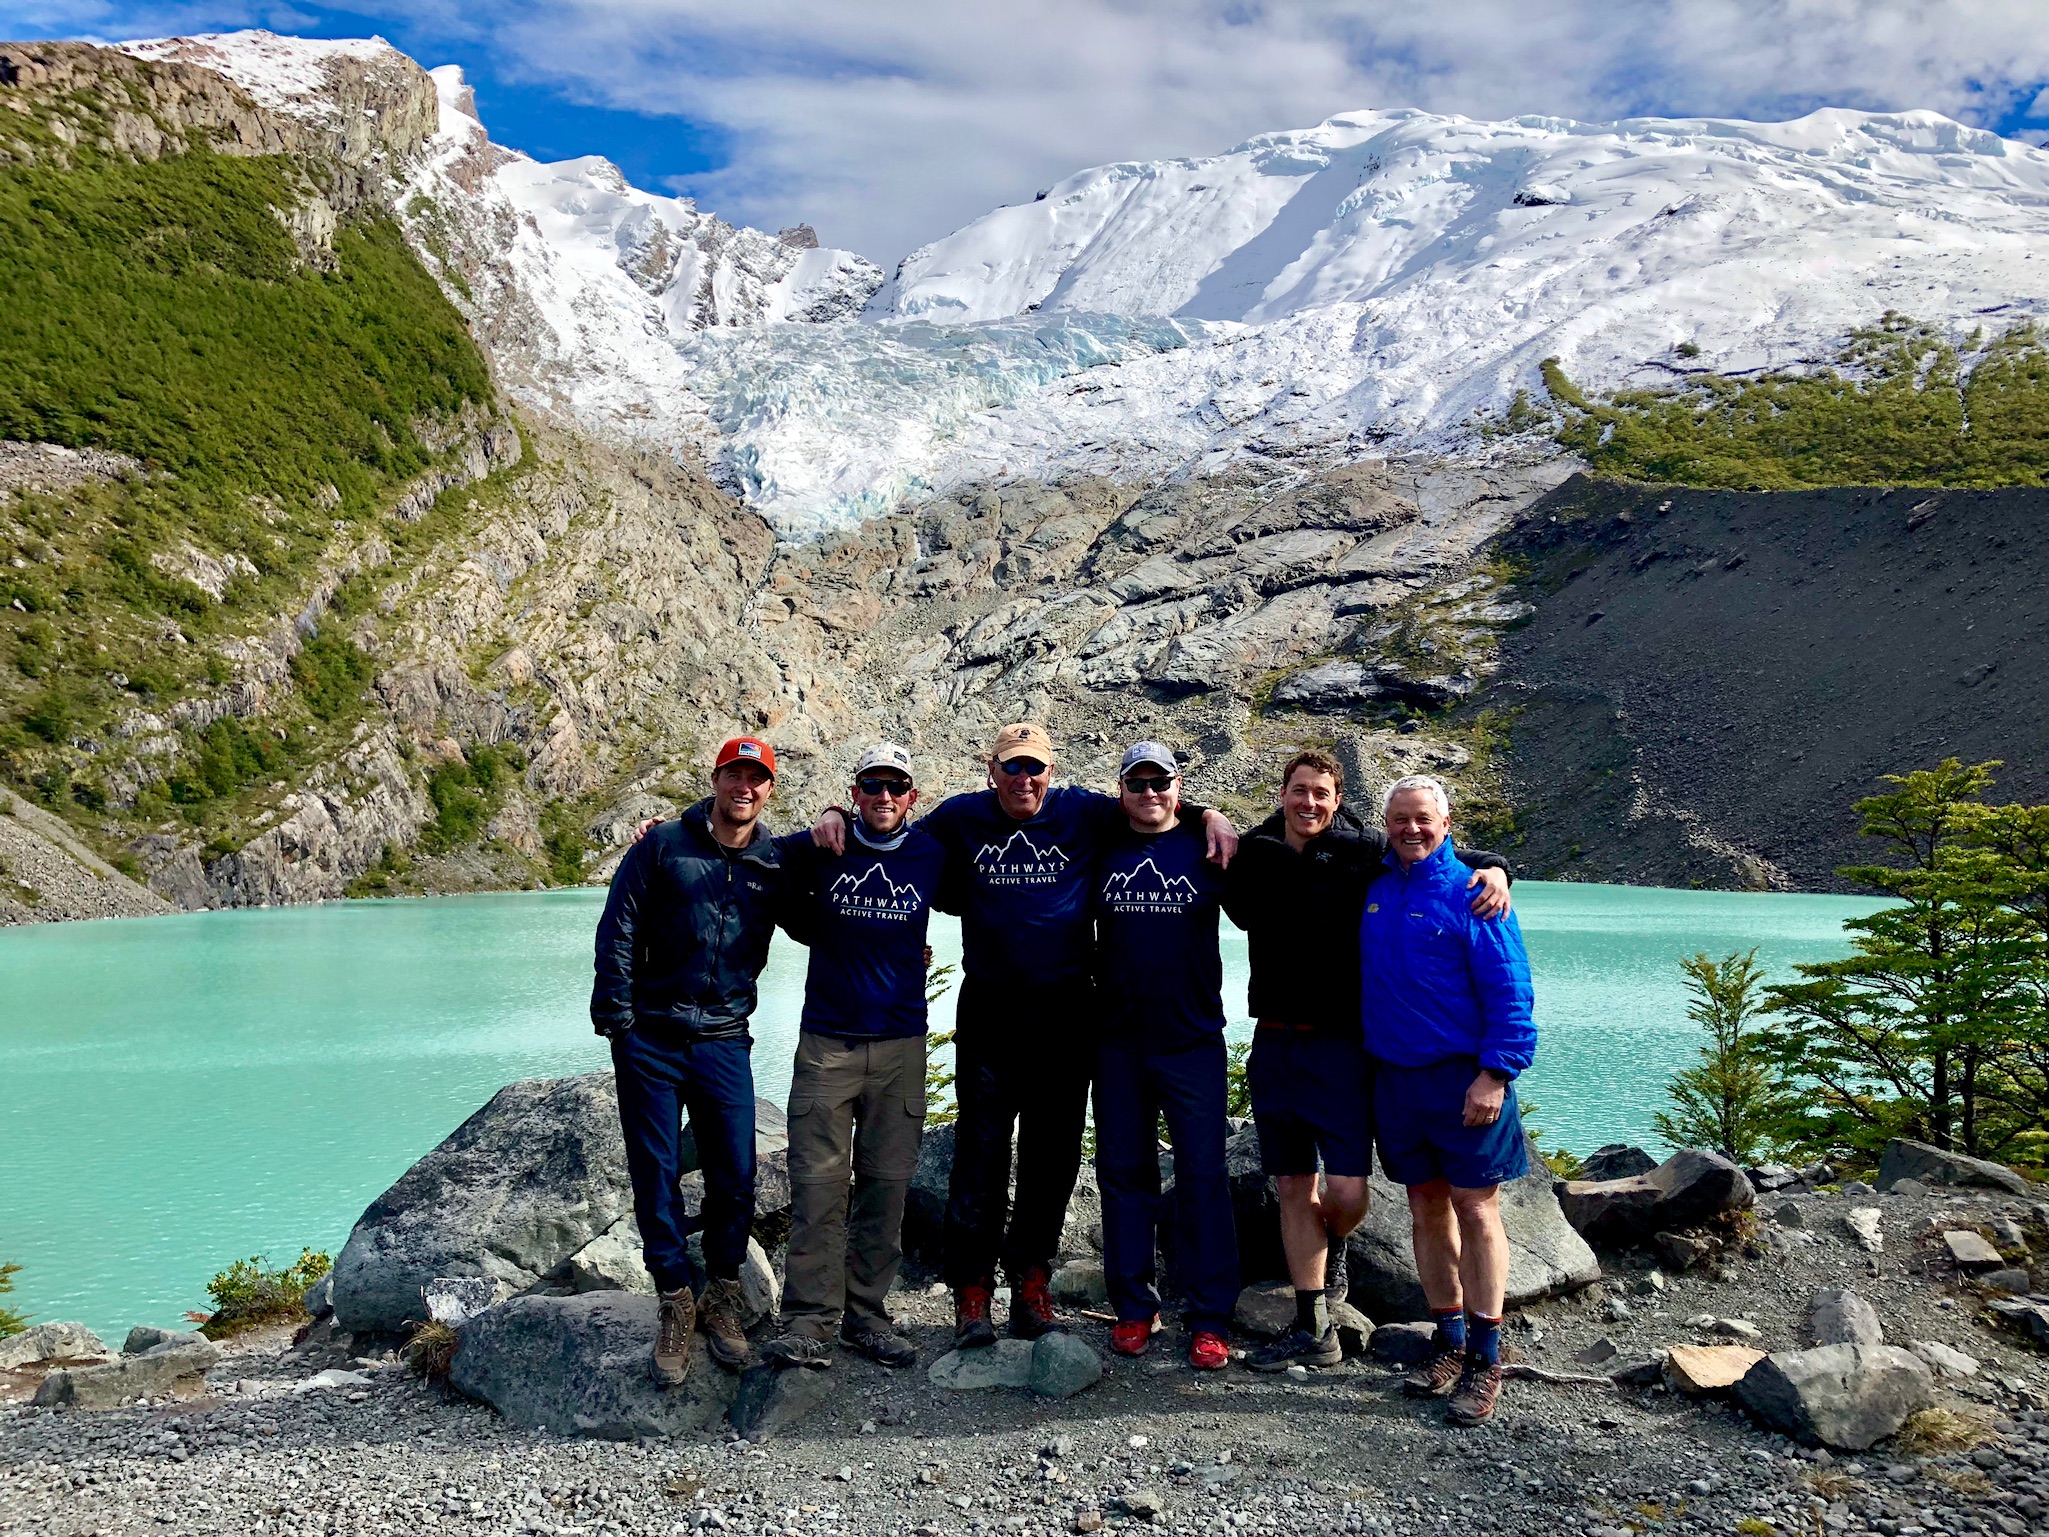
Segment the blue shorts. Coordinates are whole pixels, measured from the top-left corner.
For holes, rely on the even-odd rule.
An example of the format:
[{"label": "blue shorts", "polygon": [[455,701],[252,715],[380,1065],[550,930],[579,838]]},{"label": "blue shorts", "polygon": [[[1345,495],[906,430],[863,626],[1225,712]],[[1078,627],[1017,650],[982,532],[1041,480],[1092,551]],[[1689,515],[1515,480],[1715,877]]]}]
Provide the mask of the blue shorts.
[{"label": "blue shorts", "polygon": [[1315,1175],[1320,1161],[1324,1174],[1363,1178],[1371,1174],[1373,1119],[1369,1062],[1361,1042],[1352,1035],[1328,1035],[1286,1028],[1258,1027],[1246,1071],[1264,1174],[1270,1177]]},{"label": "blue shorts", "polygon": [[1524,1176],[1530,1167],[1514,1084],[1508,1084],[1499,1120],[1488,1126],[1468,1127],[1463,1124],[1465,1094],[1479,1070],[1474,1058],[1453,1058],[1416,1069],[1374,1062],[1373,1095],[1382,1168],[1391,1180],[1408,1187],[1443,1179],[1458,1189],[1484,1189]]}]

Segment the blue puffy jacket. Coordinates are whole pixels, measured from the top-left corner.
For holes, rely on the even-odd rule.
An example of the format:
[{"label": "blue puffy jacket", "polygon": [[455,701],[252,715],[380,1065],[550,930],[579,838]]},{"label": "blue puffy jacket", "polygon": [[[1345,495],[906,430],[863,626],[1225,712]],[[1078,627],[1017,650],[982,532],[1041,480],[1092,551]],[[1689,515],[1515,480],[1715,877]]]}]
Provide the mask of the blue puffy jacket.
[{"label": "blue puffy jacket", "polygon": [[745,1038],[775,925],[789,914],[780,844],[759,822],[751,842],[742,850],[729,850],[711,835],[708,798],[654,829],[627,851],[615,874],[597,934],[591,1017],[598,1034],[610,1035],[646,1023],[700,1039]]},{"label": "blue puffy jacket", "polygon": [[1370,886],[1360,928],[1364,1040],[1370,1055],[1400,1067],[1424,1066],[1456,1057],[1476,1057],[1479,1065],[1517,1075],[1532,1063],[1536,1047],[1531,976],[1519,926],[1513,912],[1498,919],[1476,919],[1469,910],[1471,868],[1458,858],[1448,838],[1432,855],[1405,869],[1392,849],[1386,856],[1387,869]]}]

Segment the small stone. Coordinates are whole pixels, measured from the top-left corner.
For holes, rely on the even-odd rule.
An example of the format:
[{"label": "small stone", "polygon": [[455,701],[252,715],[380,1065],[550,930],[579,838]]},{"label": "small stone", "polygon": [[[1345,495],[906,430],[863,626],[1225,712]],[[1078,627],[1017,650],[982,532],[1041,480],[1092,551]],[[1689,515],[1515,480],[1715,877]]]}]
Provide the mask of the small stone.
[{"label": "small stone", "polygon": [[1926,1197],[1929,1193],[1928,1187],[1918,1180],[1907,1178],[1901,1178],[1892,1185],[1888,1193],[1897,1197]]},{"label": "small stone", "polygon": [[1104,1526],[1104,1517],[1100,1510],[1092,1508],[1085,1508],[1078,1511],[1074,1517],[1073,1530],[1081,1534],[1096,1532]]},{"label": "small stone", "polygon": [[1613,1359],[1619,1354],[1619,1348],[1613,1339],[1604,1336],[1597,1339],[1575,1354],[1574,1359],[1585,1364],[1598,1365]]},{"label": "small stone", "polygon": [[1883,1237],[1881,1228],[1882,1212],[1876,1207],[1856,1207],[1844,1213],[1842,1220],[1844,1227],[1858,1246],[1867,1252],[1883,1252]]},{"label": "small stone", "polygon": [[1831,1287],[1816,1292],[1809,1302],[1807,1337],[1811,1345],[1847,1343],[1873,1345],[1884,1343],[1882,1327],[1875,1309],[1856,1292],[1847,1288]]},{"label": "small stone", "polygon": [[1377,1360],[1394,1365],[1414,1365],[1428,1358],[1436,1332],[1433,1324],[1420,1322],[1385,1323],[1374,1330],[1369,1341],[1369,1353]]},{"label": "small stone", "polygon": [[1107,1306],[1109,1297],[1105,1275],[1100,1262],[1091,1260],[1075,1260],[1062,1265],[1054,1271],[1050,1281],[1050,1290],[1055,1300],[1077,1308],[1101,1309]]},{"label": "small stone", "polygon": [[1778,1204],[1770,1214],[1772,1219],[1782,1227],[1796,1230],[1804,1229],[1806,1222],[1804,1209],[1798,1201],[1787,1200]]},{"label": "small stone", "polygon": [[1135,1518],[1150,1521],[1164,1511],[1164,1505],[1157,1493],[1149,1489],[1138,1489],[1121,1496],[1119,1503],[1125,1512]]},{"label": "small stone", "polygon": [[1755,1324],[1743,1319],[1722,1318],[1714,1320],[1711,1327],[1713,1333],[1734,1338],[1752,1340],[1759,1338],[1761,1332]]},{"label": "small stone", "polygon": [[1148,1436],[1141,1434],[1128,1437],[1127,1445],[1132,1449],[1143,1449],[1151,1443]]},{"label": "small stone", "polygon": [[1233,1321],[1239,1329],[1258,1338],[1275,1339],[1293,1329],[1297,1313],[1294,1288],[1287,1282],[1275,1281],[1258,1283],[1241,1289],[1235,1305]]},{"label": "small stone", "polygon": [[1674,1346],[1665,1357],[1665,1376],[1672,1387],[1689,1396],[1700,1396],[1722,1392],[1734,1386],[1754,1366],[1765,1357],[1765,1352],[1746,1346],[1733,1345],[1701,1346]]},{"label": "small stone", "polygon": [[1064,1331],[1056,1331],[1043,1336],[1032,1344],[1025,1386],[1040,1397],[1066,1399],[1095,1385],[1103,1376],[1102,1361],[1093,1348],[1079,1337]]},{"label": "small stone", "polygon": [[1660,1270],[1651,1270],[1640,1276],[1633,1284],[1632,1289],[1637,1295],[1654,1296],[1665,1293],[1669,1284],[1668,1278]]},{"label": "small stone", "polygon": [[1996,1248],[1981,1234],[1972,1229],[1952,1229],[1943,1231],[1942,1241],[1952,1260],[1961,1270],[1982,1270],[1998,1268],[2004,1263]]},{"label": "small stone", "polygon": [[1309,1375],[1308,1370],[1300,1364],[1294,1364],[1287,1367],[1284,1375],[1291,1381],[1300,1383],[1308,1381]]},{"label": "small stone", "polygon": [[1996,1243],[2006,1249],[2025,1252],[2028,1246],[2024,1232],[2018,1222],[2010,1214],[2000,1213],[1989,1218],[1987,1224]]},{"label": "small stone", "polygon": [[1608,1298],[1604,1306],[1604,1312],[1607,1319],[1612,1322],[1622,1322],[1632,1317],[1632,1310],[1629,1305],[1622,1297]]},{"label": "small stone", "polygon": [[1060,1434],[1055,1436],[1042,1447],[1040,1455],[1054,1459],[1062,1459],[1071,1455],[1074,1445],[1072,1437],[1065,1434]]},{"label": "small stone", "polygon": [[1846,1196],[1857,1197],[1873,1195],[1877,1193],[1876,1189],[1871,1185],[1862,1181],[1849,1181],[1842,1185],[1840,1192]]},{"label": "small stone", "polygon": [[[934,1361],[928,1371],[929,1380],[937,1387],[958,1391],[975,1391],[998,1387],[1025,1388],[1030,1380],[1033,1363],[1034,1342],[1005,1338],[985,1347],[947,1352]],[[805,1373],[820,1376],[824,1373]]]},{"label": "small stone", "polygon": [[2025,1294],[2030,1290],[2032,1283],[2028,1270],[2017,1267],[2008,1267],[1982,1272],[1977,1277],[1979,1283],[1989,1289],[2010,1294]]}]

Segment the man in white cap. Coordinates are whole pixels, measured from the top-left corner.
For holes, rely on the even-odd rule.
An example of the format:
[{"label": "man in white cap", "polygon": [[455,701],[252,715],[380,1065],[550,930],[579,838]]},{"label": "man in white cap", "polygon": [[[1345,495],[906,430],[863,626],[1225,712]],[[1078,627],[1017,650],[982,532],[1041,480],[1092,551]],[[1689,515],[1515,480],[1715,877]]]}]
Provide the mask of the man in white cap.
[{"label": "man in white cap", "polygon": [[[1030,1339],[1063,1326],[1051,1303],[1050,1272],[1078,1172],[1099,1024],[1093,984],[1092,866],[1105,841],[1128,828],[1119,799],[1074,785],[1054,785],[1054,748],[1043,726],[1021,721],[1000,728],[987,760],[989,789],[950,797],[918,824],[947,848],[949,889],[959,892],[964,943],[963,978],[956,1010],[956,1091],[959,1110],[945,1226],[945,1273],[956,1299],[956,1345],[973,1348],[995,1342],[990,1310],[998,1262],[1013,1286],[1010,1333]],[[1222,865],[1236,848],[1237,832],[1220,813],[1184,803],[1180,817],[1203,828],[1206,851]],[[844,812],[826,812],[812,833],[828,849],[845,840]],[[1010,1198],[1013,1135],[1016,1141],[1015,1199]]]},{"label": "man in white cap", "polygon": [[786,851],[795,915],[790,927],[812,947],[788,1108],[793,1215],[779,1336],[764,1353],[780,1367],[829,1367],[832,1338],[888,1367],[911,1365],[916,1351],[894,1324],[884,1304],[901,1262],[901,1231],[909,1182],[915,1170],[925,1113],[926,937],[929,914],[939,895],[947,854],[938,841],[906,821],[918,798],[908,749],[887,741],[868,748],[858,760],[850,791],[856,815],[842,855],[806,846]]}]

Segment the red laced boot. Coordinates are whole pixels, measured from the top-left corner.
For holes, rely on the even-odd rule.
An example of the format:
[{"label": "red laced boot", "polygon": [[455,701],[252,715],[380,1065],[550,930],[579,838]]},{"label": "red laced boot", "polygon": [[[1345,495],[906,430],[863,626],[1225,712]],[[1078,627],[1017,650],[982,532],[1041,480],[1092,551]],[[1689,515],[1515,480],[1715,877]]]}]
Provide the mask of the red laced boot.
[{"label": "red laced boot", "polygon": [[1028,1269],[1014,1291],[1009,1323],[1009,1333],[1017,1339],[1035,1340],[1048,1333],[1065,1330],[1065,1325],[1056,1314],[1051,1296],[1049,1273],[1044,1267],[1035,1266]]},{"label": "red laced boot", "polygon": [[962,1349],[984,1347],[994,1344],[996,1335],[991,1319],[991,1287],[977,1284],[961,1286],[956,1292],[955,1346]]}]

